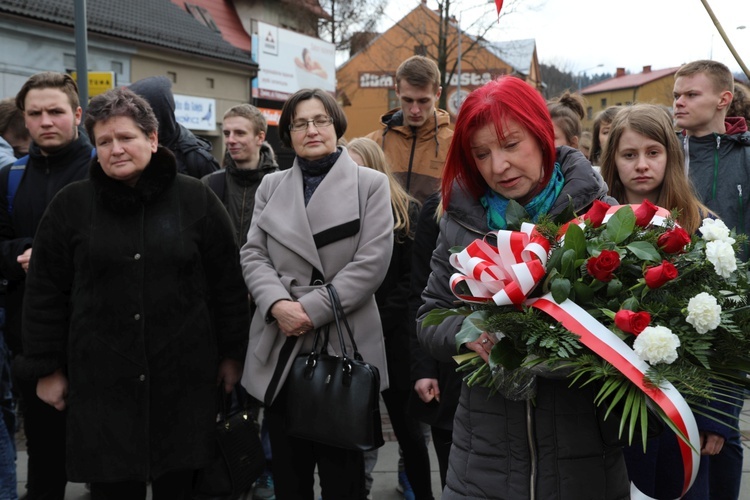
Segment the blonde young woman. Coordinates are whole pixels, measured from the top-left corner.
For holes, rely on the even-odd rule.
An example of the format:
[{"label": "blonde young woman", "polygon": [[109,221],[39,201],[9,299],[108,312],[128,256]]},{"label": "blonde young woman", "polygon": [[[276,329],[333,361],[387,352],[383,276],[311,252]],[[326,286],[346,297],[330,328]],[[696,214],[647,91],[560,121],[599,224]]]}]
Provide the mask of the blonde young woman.
[{"label": "blonde young woman", "polygon": [[407,405],[411,391],[409,346],[408,297],[410,286],[412,247],[416,223],[419,213],[419,204],[401,186],[394,177],[383,152],[376,142],[368,138],[356,138],[347,145],[350,156],[360,165],[367,166],[388,175],[391,197],[391,205],[394,221],[394,239],[392,256],[384,281],[375,293],[384,335],[390,387],[381,393],[403,454],[405,474],[408,481],[400,481],[411,486],[416,499],[432,499],[430,466],[427,446],[418,421],[407,414]]},{"label": "blonde young woman", "polygon": [[[671,210],[680,210],[679,222],[687,232],[692,233],[698,229],[704,217],[711,215],[710,210],[699,201],[685,172],[682,146],[673,129],[671,116],[664,107],[648,104],[639,104],[622,108],[612,120],[607,147],[602,158],[601,173],[610,188],[610,195],[624,203],[640,203],[647,199],[653,203]],[[645,452],[640,444],[634,444],[624,449],[630,479],[640,491],[654,498],[674,498],[679,495],[683,481],[677,439],[671,431],[667,430],[649,441]],[[713,419],[695,414],[701,437],[701,465],[695,483],[683,498],[696,500],[710,498],[707,462],[710,457],[720,452],[730,429],[723,423],[731,404],[713,401],[710,405],[717,409]]]}]

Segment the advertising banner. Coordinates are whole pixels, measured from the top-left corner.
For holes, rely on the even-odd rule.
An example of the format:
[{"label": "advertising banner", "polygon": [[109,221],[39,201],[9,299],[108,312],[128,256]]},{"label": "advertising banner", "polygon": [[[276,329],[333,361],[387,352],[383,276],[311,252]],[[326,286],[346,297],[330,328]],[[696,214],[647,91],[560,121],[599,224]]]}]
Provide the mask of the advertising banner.
[{"label": "advertising banner", "polygon": [[302,88],[318,88],[335,93],[336,86],[335,63],[335,46],[330,43],[271,25],[259,21],[257,40],[257,61],[259,66],[257,85],[253,90],[257,97],[282,100]]}]

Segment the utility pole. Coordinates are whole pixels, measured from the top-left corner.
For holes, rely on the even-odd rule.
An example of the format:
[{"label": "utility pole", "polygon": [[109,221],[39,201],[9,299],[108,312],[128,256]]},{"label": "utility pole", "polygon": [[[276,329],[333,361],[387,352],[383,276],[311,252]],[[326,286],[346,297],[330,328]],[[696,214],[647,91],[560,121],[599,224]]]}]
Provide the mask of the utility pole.
[{"label": "utility pole", "polygon": [[87,30],[86,7],[86,0],[75,0],[74,6],[75,14],[74,28],[75,32],[76,63],[77,83],[81,108],[85,112],[88,102],[88,75],[87,52]]}]

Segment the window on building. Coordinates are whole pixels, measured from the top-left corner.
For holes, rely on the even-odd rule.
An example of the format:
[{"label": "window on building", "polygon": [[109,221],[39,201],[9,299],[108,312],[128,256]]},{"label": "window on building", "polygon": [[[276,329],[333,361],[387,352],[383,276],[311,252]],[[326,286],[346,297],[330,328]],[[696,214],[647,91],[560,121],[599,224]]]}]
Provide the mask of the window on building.
[{"label": "window on building", "polygon": [[219,33],[220,31],[208,10],[203,7],[193,4],[185,2],[186,9],[193,17],[204,25],[216,32]]},{"label": "window on building", "polygon": [[586,112],[588,121],[593,119],[593,108],[592,106],[588,106]]},{"label": "window on building", "polygon": [[207,78],[206,79],[207,88],[212,89],[213,89],[215,85],[215,81],[214,78],[209,78],[211,77]]},{"label": "window on building", "polygon": [[414,48],[414,55],[427,56],[427,49],[425,45],[416,45]]},{"label": "window on building", "polygon": [[605,109],[607,106],[607,100],[606,98],[602,98],[601,101],[601,109]]},{"label": "window on building", "polygon": [[119,75],[122,75],[123,71],[123,63],[118,61],[111,61],[110,67],[113,72]]},{"label": "window on building", "polygon": [[392,88],[388,90],[388,108],[386,109],[390,110],[395,108],[400,107],[400,102],[395,90],[395,89]]},{"label": "window on building", "polygon": [[177,76],[176,72],[167,71],[167,77],[174,83],[178,82],[177,81]]}]

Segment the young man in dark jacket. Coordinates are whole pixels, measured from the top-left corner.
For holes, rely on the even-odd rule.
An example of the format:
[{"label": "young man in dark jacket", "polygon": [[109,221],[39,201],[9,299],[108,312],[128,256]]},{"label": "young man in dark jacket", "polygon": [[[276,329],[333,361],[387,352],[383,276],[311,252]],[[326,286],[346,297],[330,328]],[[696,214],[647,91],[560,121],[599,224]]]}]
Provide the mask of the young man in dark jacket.
[{"label": "young man in dark jacket", "polygon": [[[733,95],[734,77],[726,66],[716,61],[700,60],[683,65],[675,74],[674,95],[674,116],[676,126],[682,129],[681,135],[685,152],[686,168],[701,201],[724,221],[727,226],[740,234],[748,234],[747,228],[750,221],[750,138],[744,118],[726,117]],[[701,468],[709,466],[709,483],[706,498],[721,500],[738,498],[742,473],[743,453],[739,430],[739,417],[743,400],[727,406],[726,411],[731,414],[729,426],[706,419],[700,429],[702,446],[701,454],[706,456],[701,460]],[[748,254],[746,247],[740,257],[747,260]]]},{"label": "young man in dark jacket", "polygon": [[[86,178],[92,155],[92,146],[87,137],[78,130],[82,115],[76,83],[69,75],[51,72],[35,74],[27,80],[16,97],[16,105],[23,113],[32,141],[24,170],[9,208],[8,188],[10,170],[6,168],[0,174],[0,270],[8,282],[6,294],[6,328],[10,345],[15,354],[22,355],[20,338],[21,326],[21,313],[25,279],[31,257],[35,232],[46,207],[57,192],[69,183]],[[16,371],[22,404],[28,456],[27,500],[33,500],[38,498],[63,500],[67,480],[65,470],[65,412],[59,412],[39,399],[36,394],[36,380],[24,378],[22,363],[18,363]]]},{"label": "young man in dark jacket", "polygon": [[265,140],[267,131],[267,122],[258,108],[249,104],[242,104],[230,108],[224,115],[222,128],[227,152],[224,169],[203,177],[202,181],[214,190],[224,204],[234,224],[240,248],[246,242],[254,207],[255,193],[263,177],[279,169],[273,149]]}]

